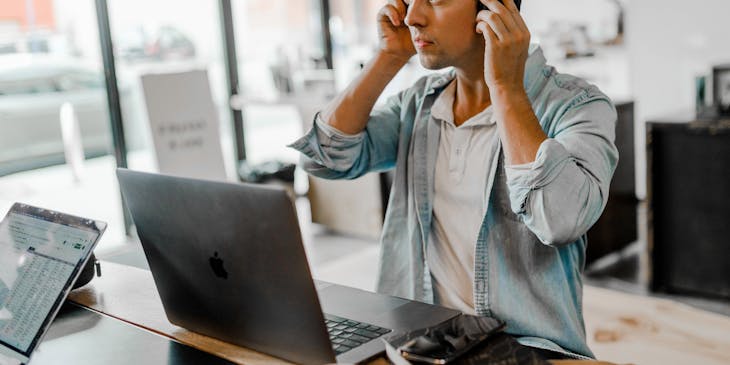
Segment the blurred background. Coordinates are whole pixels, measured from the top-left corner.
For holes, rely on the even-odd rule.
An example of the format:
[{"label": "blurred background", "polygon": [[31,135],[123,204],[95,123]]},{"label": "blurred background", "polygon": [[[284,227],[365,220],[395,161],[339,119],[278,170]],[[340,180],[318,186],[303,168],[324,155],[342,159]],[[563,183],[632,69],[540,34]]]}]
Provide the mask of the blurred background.
[{"label": "blurred background", "polygon": [[[285,147],[308,128],[316,111],[354,78],[374,52],[376,41],[375,15],[383,0],[231,0],[188,2],[164,0],[3,0],[0,4],[0,211],[5,212],[17,201],[109,222],[109,228],[96,251],[100,258],[145,268],[146,264],[130,219],[126,216],[114,172],[116,167],[175,173],[174,167],[166,166],[160,155],[171,153],[157,139],[149,103],[156,98],[144,85],[143,76],[203,71],[210,87],[193,97],[212,103],[211,125],[217,136],[209,141],[219,147],[218,158],[229,181],[281,184],[290,189],[297,202],[305,244],[315,276],[373,290],[379,237],[389,189],[389,174],[374,174],[349,183],[313,180],[294,167],[299,154]],[[536,43],[541,45],[549,62],[561,72],[577,75],[597,85],[613,99],[618,108],[617,141],[621,157],[604,215],[589,233],[586,279],[589,284],[650,296],[668,298],[706,310],[730,316],[730,217],[726,208],[730,203],[730,47],[727,20],[730,2],[711,0],[525,0],[522,11]],[[407,87],[426,72],[413,58],[386,89],[383,98]],[[343,274],[343,267],[359,269]]]}]

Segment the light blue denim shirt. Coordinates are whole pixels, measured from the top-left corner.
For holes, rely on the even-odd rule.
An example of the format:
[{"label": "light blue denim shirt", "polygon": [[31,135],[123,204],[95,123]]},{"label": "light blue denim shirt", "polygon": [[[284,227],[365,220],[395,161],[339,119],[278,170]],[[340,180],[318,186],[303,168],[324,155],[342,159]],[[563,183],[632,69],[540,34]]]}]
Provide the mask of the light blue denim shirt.
[{"label": "light blue denim shirt", "polygon": [[[557,73],[546,61],[539,46],[531,45],[525,73],[524,86],[538,120],[549,138],[541,144],[533,164],[505,167],[501,145],[493,157],[486,188],[488,205],[476,244],[475,260],[474,303],[477,314],[498,317],[507,323],[507,332],[516,336],[525,345],[547,349],[579,357],[594,357],[587,345],[582,310],[582,272],[584,267],[587,229],[597,221],[607,201],[610,181],[618,161],[618,153],[614,143],[616,112],[609,98],[592,85],[572,76]],[[423,77],[411,87],[388,99],[384,106],[373,109],[364,132],[351,136],[338,133],[317,118],[312,130],[289,146],[303,153],[303,164],[308,172],[319,177],[333,179],[353,179],[370,172],[396,168],[381,240],[382,244],[377,290],[382,293],[433,303],[429,271],[425,259],[432,216],[435,162],[439,143],[439,127],[430,116],[431,108],[437,96],[455,76],[452,71]]]}]

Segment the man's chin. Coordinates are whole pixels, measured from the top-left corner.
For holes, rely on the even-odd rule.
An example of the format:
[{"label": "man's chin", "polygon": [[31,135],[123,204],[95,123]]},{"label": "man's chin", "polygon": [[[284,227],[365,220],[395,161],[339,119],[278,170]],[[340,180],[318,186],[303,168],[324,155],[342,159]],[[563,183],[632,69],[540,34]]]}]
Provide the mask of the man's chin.
[{"label": "man's chin", "polygon": [[421,66],[429,70],[437,70],[446,67],[441,60],[436,57],[432,55],[425,54],[419,53],[418,55]]}]

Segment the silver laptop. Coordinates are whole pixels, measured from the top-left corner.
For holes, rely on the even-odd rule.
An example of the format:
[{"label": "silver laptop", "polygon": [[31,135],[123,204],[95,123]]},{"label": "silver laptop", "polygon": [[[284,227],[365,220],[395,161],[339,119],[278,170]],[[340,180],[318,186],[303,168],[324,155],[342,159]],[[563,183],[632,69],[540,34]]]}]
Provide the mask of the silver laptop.
[{"label": "silver laptop", "polygon": [[176,177],[118,169],[117,173],[124,198],[128,205],[169,321],[193,331],[299,363],[314,364],[337,362],[358,363],[384,352],[382,339],[443,322],[460,314],[454,310],[323,282],[315,282],[311,276],[302,242],[293,202],[283,189],[252,184],[233,184]]},{"label": "silver laptop", "polygon": [[4,356],[26,364],[53,320],[87,261],[93,249],[106,228],[105,223],[22,204],[15,203],[0,224],[0,358]]}]

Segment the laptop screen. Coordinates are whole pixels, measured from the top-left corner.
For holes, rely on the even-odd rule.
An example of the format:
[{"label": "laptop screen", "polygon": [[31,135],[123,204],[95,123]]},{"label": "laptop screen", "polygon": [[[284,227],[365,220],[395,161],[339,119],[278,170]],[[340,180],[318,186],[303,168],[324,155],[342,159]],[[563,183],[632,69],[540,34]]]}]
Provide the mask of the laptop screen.
[{"label": "laptop screen", "polygon": [[106,227],[105,223],[95,221],[16,203],[0,223],[0,349],[4,348],[7,355],[21,355],[28,358],[60,307],[72,285]]}]

